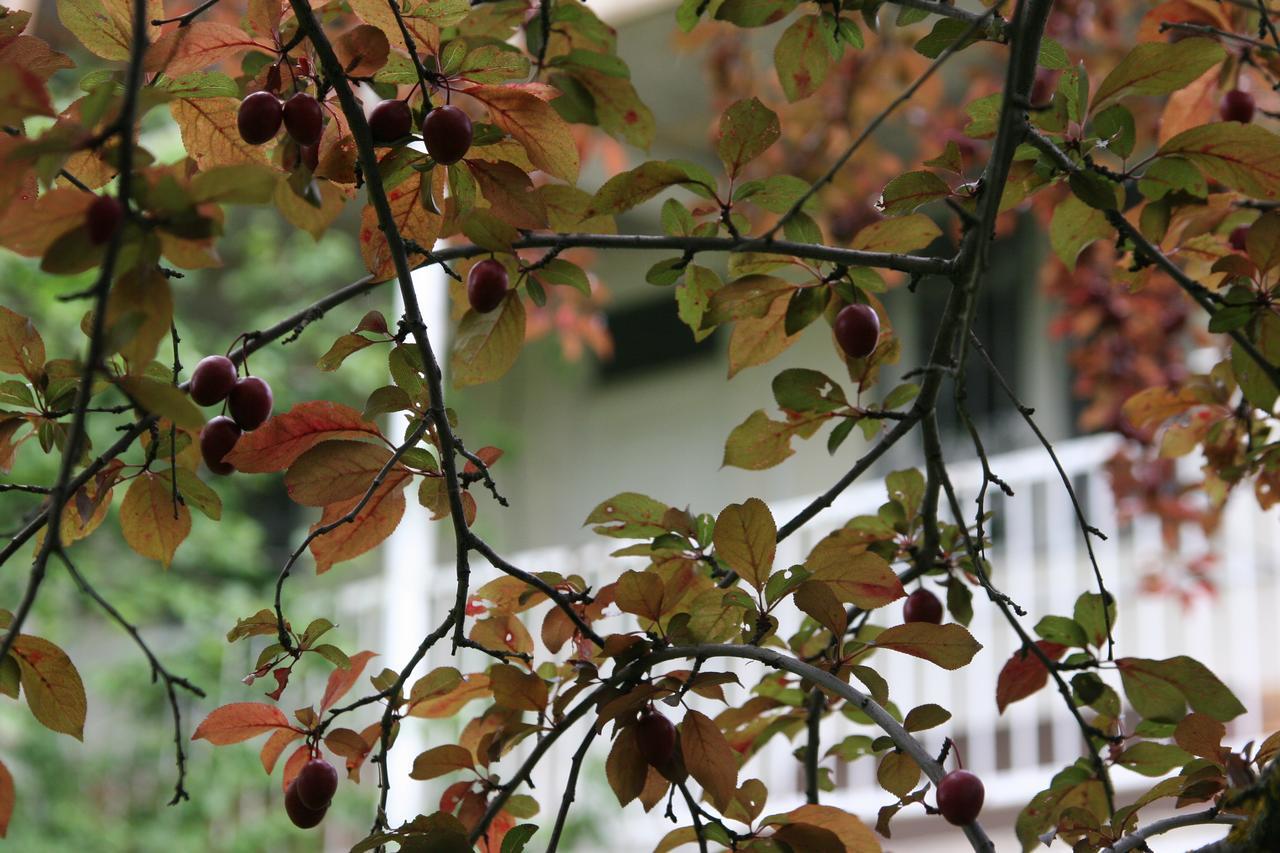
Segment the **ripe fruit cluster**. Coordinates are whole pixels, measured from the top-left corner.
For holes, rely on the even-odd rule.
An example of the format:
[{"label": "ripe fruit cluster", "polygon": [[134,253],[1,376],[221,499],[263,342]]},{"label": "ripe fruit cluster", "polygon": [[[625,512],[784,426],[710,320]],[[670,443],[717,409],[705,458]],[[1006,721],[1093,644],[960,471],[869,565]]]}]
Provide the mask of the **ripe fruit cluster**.
[{"label": "ripe fruit cluster", "polygon": [[[463,159],[470,148],[474,137],[473,124],[467,113],[458,107],[446,104],[432,109],[424,116],[420,128],[424,143],[430,156],[439,164],[450,165]],[[398,98],[380,102],[370,113],[368,120],[373,141],[380,146],[396,145],[410,137],[413,121],[412,112],[407,102]]]},{"label": "ripe fruit cluster", "polygon": [[937,807],[947,821],[955,825],[962,826],[973,823],[977,818],[984,802],[985,792],[983,784],[977,776],[965,770],[959,769],[947,773],[937,784]]},{"label": "ripe fruit cluster", "polygon": [[635,727],[636,742],[638,750],[647,763],[655,768],[665,766],[674,756],[676,741],[676,731],[671,721],[650,705],[641,711]]},{"label": "ripe fruit cluster", "polygon": [[298,159],[314,171],[318,162],[318,147],[323,131],[323,107],[315,97],[305,92],[297,92],[282,104],[276,95],[267,91],[259,91],[246,96],[241,102],[237,117],[237,124],[240,135],[245,142],[254,145],[264,144],[276,136],[283,125],[289,136],[298,145]]},{"label": "ripe fruit cluster", "polygon": [[486,259],[472,266],[467,279],[467,294],[470,307],[478,313],[487,313],[497,308],[506,296],[509,284],[508,274],[504,266],[495,259]]},{"label": "ripe fruit cluster", "polygon": [[229,358],[215,355],[201,359],[193,372],[189,388],[190,397],[199,405],[210,406],[226,401],[230,417],[220,415],[207,422],[200,434],[201,455],[212,472],[222,475],[230,474],[235,467],[222,460],[234,447],[243,432],[256,429],[269,418],[273,407],[273,394],[267,382],[259,377],[249,376],[238,378],[236,367]]},{"label": "ripe fruit cluster", "polygon": [[865,358],[871,355],[877,346],[880,332],[880,323],[878,315],[868,304],[855,303],[844,307],[837,316],[834,325],[834,332],[837,342],[850,358]]},{"label": "ripe fruit cluster", "polygon": [[286,812],[295,826],[304,829],[313,828],[321,822],[325,815],[338,785],[338,775],[336,769],[324,759],[315,758],[306,763],[287,787],[284,801]]}]

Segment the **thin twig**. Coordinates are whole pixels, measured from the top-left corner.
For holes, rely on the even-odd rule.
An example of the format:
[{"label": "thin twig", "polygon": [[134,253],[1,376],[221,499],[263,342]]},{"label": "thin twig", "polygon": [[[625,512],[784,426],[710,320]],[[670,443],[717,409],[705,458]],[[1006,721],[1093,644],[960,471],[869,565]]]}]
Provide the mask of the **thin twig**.
[{"label": "thin twig", "polygon": [[73,579],[83,592],[95,601],[135,642],[149,662],[153,682],[158,678],[162,681],[169,701],[174,727],[174,737],[178,775],[175,785],[175,793],[168,805],[175,805],[190,798],[184,786],[186,771],[186,761],[180,709],[176,689],[180,687],[198,697],[205,698],[205,691],[187,679],[173,674],[162,664],[141,636],[136,626],[131,623],[104,597],[86,580],[63,550],[59,550],[58,556]]}]

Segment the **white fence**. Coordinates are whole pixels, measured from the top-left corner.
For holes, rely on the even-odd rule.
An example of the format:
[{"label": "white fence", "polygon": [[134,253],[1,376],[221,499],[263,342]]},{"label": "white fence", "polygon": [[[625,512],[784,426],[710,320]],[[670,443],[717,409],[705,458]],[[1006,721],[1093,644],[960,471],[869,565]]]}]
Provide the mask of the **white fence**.
[{"label": "white fence", "polygon": [[[1183,557],[1214,548],[1222,558],[1213,576],[1219,590],[1185,605],[1175,596],[1142,593],[1140,576],[1158,567],[1164,555],[1158,523],[1148,518],[1120,528],[1103,464],[1116,445],[1108,438],[1065,441],[1056,449],[1092,524],[1106,532],[1108,540],[1094,543],[1108,586],[1121,602],[1115,632],[1118,656],[1166,657],[1186,653],[1201,659],[1227,682],[1251,713],[1232,724],[1230,738],[1239,743],[1263,732],[1268,690],[1276,688],[1276,672],[1268,650],[1277,647],[1276,611],[1280,602],[1280,550],[1276,513],[1260,513],[1251,494],[1241,494],[1231,503],[1214,543],[1184,529]],[[1055,690],[1047,689],[997,715],[994,700],[997,673],[1018,646],[1017,639],[979,589],[970,630],[984,646],[973,665],[953,674],[903,654],[877,653],[871,662],[889,682],[891,697],[904,712],[922,702],[940,703],[955,713],[950,723],[924,735],[933,748],[947,735],[959,741],[966,765],[986,780],[988,812],[1023,804],[1080,753],[1080,735]],[[1012,499],[989,491],[989,503],[997,513],[990,552],[996,585],[1027,610],[1027,629],[1045,614],[1070,614],[1077,595],[1097,588],[1070,501],[1046,453],[1036,447],[991,458],[992,468],[1016,492]],[[619,543],[604,539],[587,547],[542,549],[507,556],[523,569],[579,573],[596,587],[638,563],[607,556]],[[833,506],[780,546],[777,566],[799,562],[817,540],[856,514],[874,512],[886,498],[882,480],[869,479],[844,493]],[[793,743],[777,738],[744,768],[741,778],[759,777],[771,791],[770,811],[781,811],[800,803],[803,791]],[[349,585],[330,602],[314,604],[332,609],[346,626],[359,625],[361,647],[379,648],[386,595],[379,578]],[[873,761],[865,759],[836,771],[838,789],[824,798],[870,819],[891,798],[875,785]],[[670,827],[657,808],[647,816],[634,803],[622,813],[626,831],[609,828],[609,845],[617,850],[649,850]],[[618,810],[600,771],[608,747],[602,739],[582,779],[575,811],[604,822]],[[549,825],[578,735],[566,736],[545,758],[533,778]],[[430,620],[438,620],[452,604],[453,566],[435,568],[426,610]],[[976,463],[955,466],[952,474],[968,514],[982,474]],[[823,725],[823,748],[860,729],[837,715]],[[443,784],[406,783],[420,788],[422,809],[432,811]],[[1120,794],[1150,785],[1150,780],[1117,769]],[[749,688],[764,671],[754,663],[731,665]],[[774,503],[771,509],[780,521],[793,515],[807,500]],[[422,668],[450,663],[447,644],[440,644]],[[480,561],[473,584],[497,575]],[[488,659],[471,656],[461,666],[485,667]],[[899,618],[896,602],[881,622],[888,625]]]}]

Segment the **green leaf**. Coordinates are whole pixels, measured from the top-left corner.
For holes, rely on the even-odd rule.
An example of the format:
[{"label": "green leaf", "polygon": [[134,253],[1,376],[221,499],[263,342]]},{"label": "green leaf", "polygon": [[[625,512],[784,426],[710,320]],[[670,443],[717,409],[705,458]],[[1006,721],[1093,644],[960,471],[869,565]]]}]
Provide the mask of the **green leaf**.
[{"label": "green leaf", "polygon": [[776,546],[777,528],[771,513],[762,500],[750,498],[741,504],[730,504],[717,517],[713,537],[716,553],[721,562],[738,573],[745,581],[757,590],[762,590],[772,570]]},{"label": "green leaf", "polygon": [[936,22],[931,32],[914,45],[915,51],[931,59],[935,59],[947,48],[957,44],[957,51],[982,40],[984,34],[981,28],[974,32],[960,45],[960,40],[972,29],[969,22],[956,19],[943,17]]},{"label": "green leaf", "polygon": [[1072,172],[1069,178],[1069,185],[1074,195],[1090,207],[1099,210],[1118,210],[1120,202],[1120,189],[1118,184],[1095,172],[1087,170]]},{"label": "green leaf", "polygon": [[585,218],[603,215],[615,215],[630,209],[653,197],[668,187],[691,182],[687,169],[683,165],[668,161],[649,161],[631,170],[618,174],[605,183],[597,192]]},{"label": "green leaf", "polygon": [[756,158],[775,143],[780,137],[781,133],[777,114],[764,106],[756,97],[738,101],[729,107],[721,117],[718,153],[729,177],[737,177],[743,166]]},{"label": "green leaf", "polygon": [[1050,243],[1056,255],[1069,269],[1074,269],[1079,254],[1089,245],[1097,240],[1108,238],[1113,231],[1104,212],[1090,206],[1072,194],[1055,207],[1049,229]]},{"label": "green leaf", "polygon": [[603,536],[627,539],[650,539],[668,531],[662,520],[670,507],[644,495],[632,492],[623,492],[597,505],[585,520],[583,525],[594,524],[593,532]]},{"label": "green leaf", "polygon": [[143,377],[135,376],[121,378],[116,382],[129,396],[150,413],[166,418],[181,428],[195,431],[199,431],[204,425],[204,416],[183,391],[171,384]]},{"label": "green leaf", "polygon": [[1103,595],[1096,593],[1082,593],[1074,605],[1073,620],[1083,629],[1090,644],[1100,648],[1107,640],[1108,633],[1107,628],[1109,624],[1114,632],[1116,616],[1115,601],[1109,601],[1106,612],[1103,609]]},{"label": "green leaf", "polygon": [[1205,38],[1188,38],[1173,43],[1159,42],[1145,42],[1137,45],[1103,80],[1094,96],[1092,112],[1108,104],[1130,96],[1169,94],[1188,85],[1210,68],[1226,58],[1226,51],[1216,40]]},{"label": "green leaf", "polygon": [[520,824],[507,832],[503,839],[501,853],[522,853],[532,836],[538,831],[539,827],[533,824]]},{"label": "green leaf", "polygon": [[692,331],[695,341],[701,341],[713,332],[714,328],[704,328],[703,319],[713,295],[721,286],[720,278],[713,270],[692,263],[685,271],[683,282],[676,289],[676,297],[679,317]]},{"label": "green leaf", "polygon": [[1201,173],[1188,161],[1179,157],[1165,157],[1156,161],[1147,169],[1138,182],[1138,189],[1148,200],[1157,201],[1174,192],[1183,192],[1201,198],[1207,196],[1207,183]]},{"label": "green leaf", "polygon": [[965,628],[955,623],[940,625],[922,622],[899,624],[886,629],[877,636],[871,645],[926,659],[944,669],[955,670],[967,665],[982,647]]},{"label": "green leaf", "polygon": [[886,215],[893,216],[912,212],[922,205],[951,196],[950,186],[934,173],[927,171],[912,171],[896,177],[885,186],[880,203]]},{"label": "green leaf", "polygon": [[1156,154],[1160,157],[1177,156],[1192,162],[1207,176],[1231,188],[1255,197],[1271,199],[1280,197],[1280,137],[1259,125],[1234,122],[1223,122],[1194,127],[1175,136],[1164,143]]},{"label": "green leaf", "polygon": [[459,325],[451,362],[453,385],[463,387],[492,381],[504,375],[518,358],[525,339],[525,311],[519,296],[509,292],[498,309],[482,314],[470,310]]},{"label": "green leaf", "polygon": [[1158,743],[1149,741],[1134,743],[1114,759],[1117,764],[1140,774],[1155,777],[1165,775],[1173,769],[1184,765],[1192,759],[1192,755],[1175,745]]},{"label": "green leaf", "polygon": [[1123,658],[1116,661],[1127,697],[1135,709],[1146,719],[1158,722],[1177,723],[1185,716],[1187,703],[1196,711],[1209,715],[1220,722],[1227,722],[1246,711],[1230,690],[1204,665],[1185,655],[1162,660]]},{"label": "green leaf", "polygon": [[846,396],[841,386],[821,372],[803,368],[794,368],[781,371],[772,382],[773,394],[780,408],[796,412],[833,412],[848,405]]},{"label": "green leaf", "polygon": [[1036,624],[1035,629],[1037,635],[1046,640],[1066,646],[1079,647],[1084,647],[1089,644],[1084,629],[1074,620],[1067,617],[1050,615],[1043,618]]},{"label": "green leaf", "polygon": [[822,315],[831,297],[830,289],[824,285],[796,288],[788,303],[784,323],[784,332],[788,337],[797,334]]},{"label": "green leaf", "polygon": [[821,86],[835,61],[841,56],[843,49],[837,42],[834,21],[830,16],[805,15],[798,18],[786,29],[775,47],[774,62],[778,77],[788,101],[795,102],[811,95]]}]

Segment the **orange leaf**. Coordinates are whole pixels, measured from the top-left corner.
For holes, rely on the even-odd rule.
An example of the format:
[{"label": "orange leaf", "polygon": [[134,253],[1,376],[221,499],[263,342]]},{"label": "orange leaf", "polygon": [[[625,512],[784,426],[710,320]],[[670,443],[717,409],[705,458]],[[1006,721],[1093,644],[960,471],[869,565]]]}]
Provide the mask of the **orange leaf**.
[{"label": "orange leaf", "polygon": [[225,460],[234,464],[238,471],[249,473],[268,473],[286,469],[306,451],[323,441],[335,439],[378,437],[382,434],[375,424],[362,418],[359,412],[347,406],[326,401],[311,401],[296,405],[287,412],[277,415],[257,430],[243,436]]},{"label": "orange leaf", "polygon": [[280,709],[273,705],[255,702],[240,702],[224,705],[211,712],[192,734],[192,740],[205,739],[215,745],[226,745],[241,742],[267,732],[279,729],[291,729],[296,731]]},{"label": "orange leaf", "polygon": [[[386,478],[353,520],[338,527],[312,541],[310,549],[316,561],[317,574],[323,573],[337,563],[351,559],[377,546],[393,532],[405,512],[404,489],[413,477],[407,471],[394,471]],[[362,496],[326,506],[320,520],[312,527],[313,531],[338,520],[350,512],[362,500]]]},{"label": "orange leaf", "polygon": [[529,90],[510,85],[476,85],[462,91],[485,104],[495,125],[508,133],[523,145],[534,165],[543,170],[572,184],[577,180],[579,165],[577,148],[568,125],[550,104]]},{"label": "orange leaf", "polygon": [[321,701],[320,708],[321,713],[327,710],[351,689],[358,680],[370,659],[377,656],[376,652],[368,651],[363,651],[350,657],[350,666],[344,669],[335,669],[330,675]]},{"label": "orange leaf", "polygon": [[194,99],[180,99],[170,103],[170,111],[179,128],[184,147],[202,171],[215,166],[245,163],[266,163],[266,146],[250,145],[241,138],[236,124],[240,100],[227,97]]},{"label": "orange leaf", "polygon": [[312,747],[304,743],[291,753],[284,766],[282,777],[282,790],[287,791],[290,784],[297,776],[302,768],[313,755]]},{"label": "orange leaf", "polygon": [[260,759],[264,769],[269,776],[272,772],[276,762],[286,747],[293,741],[302,736],[303,732],[291,728],[277,730],[268,738],[260,753]]},{"label": "orange leaf", "polygon": [[465,676],[461,684],[444,694],[431,696],[423,701],[412,703],[408,711],[409,716],[431,719],[452,717],[460,709],[469,702],[490,694],[490,680],[488,675],[476,673]]},{"label": "orange leaf", "polygon": [[127,543],[142,556],[158,560],[168,569],[177,549],[191,531],[191,512],[185,503],[178,504],[175,511],[172,486],[166,479],[145,471],[129,485],[120,509],[121,530]]},{"label": "orange leaf", "polygon": [[172,30],[150,45],[146,53],[144,68],[149,72],[164,72],[171,77],[179,77],[214,65],[256,46],[254,40],[240,28],[226,23],[198,21],[186,26]]},{"label": "orange leaf", "polygon": [[29,202],[18,201],[12,204],[0,225],[0,244],[19,254],[31,257],[39,257],[60,237],[83,223],[86,210],[94,197],[77,189],[67,187],[54,189]]},{"label": "orange leaf", "polygon": [[[429,211],[422,201],[423,176],[417,172],[386,191],[395,226],[402,238],[416,242],[421,247],[429,249],[439,236],[443,216]],[[367,268],[378,281],[395,277],[395,268],[385,234],[380,228],[376,213],[371,205],[366,205],[362,212],[359,239],[361,255]],[[432,169],[430,191],[438,197],[443,185],[445,169]],[[409,253],[410,267],[426,259],[420,253]]]}]

